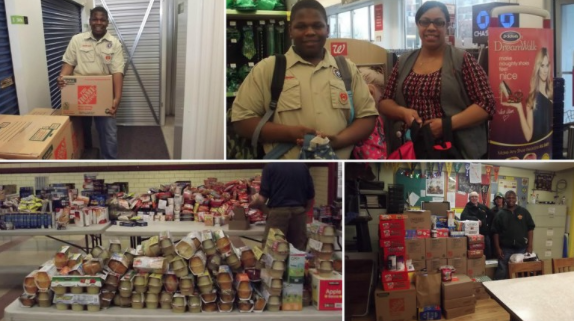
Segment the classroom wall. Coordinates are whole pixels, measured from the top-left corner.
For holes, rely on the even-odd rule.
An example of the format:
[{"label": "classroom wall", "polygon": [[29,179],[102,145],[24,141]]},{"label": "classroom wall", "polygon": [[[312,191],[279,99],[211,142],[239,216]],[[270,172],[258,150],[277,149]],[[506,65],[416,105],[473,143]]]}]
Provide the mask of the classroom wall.
[{"label": "classroom wall", "polygon": [[[201,185],[206,178],[211,177],[215,177],[219,181],[226,182],[239,179],[248,179],[261,174],[261,169],[243,169],[235,170],[194,170],[160,171],[153,172],[145,171],[115,172],[98,172],[98,179],[103,179],[107,182],[129,182],[130,192],[141,193],[147,192],[150,187],[157,187],[162,184],[166,184],[179,180],[191,180],[193,186]],[[0,185],[4,185],[15,184],[19,187],[35,186],[35,177],[44,176],[48,177],[48,183],[75,183],[77,188],[81,189],[84,173],[62,173],[42,174],[38,173],[28,174],[2,174],[2,168],[22,168],[39,167],[38,163],[20,163],[16,164],[0,164]],[[327,205],[328,195],[328,167],[311,167],[310,172],[314,180],[316,196],[315,201],[315,206]],[[64,165],[56,163],[41,164],[41,166],[51,167],[66,166],[72,167],[79,166],[101,166],[101,163],[67,163]],[[114,162],[105,164],[109,166],[120,165],[131,165],[135,166],[140,165],[149,165],[152,163],[118,163]],[[174,164],[172,163],[161,162],[152,164]]]}]

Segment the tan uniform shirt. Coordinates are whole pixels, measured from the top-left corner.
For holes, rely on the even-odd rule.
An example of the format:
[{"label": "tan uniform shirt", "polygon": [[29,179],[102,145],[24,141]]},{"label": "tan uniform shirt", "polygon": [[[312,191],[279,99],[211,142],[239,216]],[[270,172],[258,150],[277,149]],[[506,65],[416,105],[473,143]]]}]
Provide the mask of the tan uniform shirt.
[{"label": "tan uniform shirt", "polygon": [[74,75],[82,75],[86,76],[93,75],[102,75],[118,73],[123,73],[125,64],[123,54],[122,46],[119,40],[108,32],[100,40],[96,40],[93,36],[91,30],[74,36],[71,40],[63,57],[63,62],[75,67],[74,71]]},{"label": "tan uniform shirt", "polygon": [[[323,59],[316,67],[296,54],[292,47],[286,54],[286,72],[284,84],[272,122],[288,125],[300,125],[315,129],[327,135],[336,135],[347,127],[347,123],[350,113],[350,104],[347,98],[345,86],[340,76],[335,59],[327,50]],[[242,84],[232,107],[232,122],[263,116],[269,108],[271,97],[271,85],[275,61],[275,57],[269,57],[257,64]],[[355,118],[361,118],[379,115],[367,86],[354,63],[347,60],[352,76],[352,82]],[[336,151],[337,156],[341,159],[349,159],[353,146],[349,146]],[[296,159],[301,151],[298,146],[291,149],[283,158]],[[264,144],[265,153],[270,152],[276,144]]]}]

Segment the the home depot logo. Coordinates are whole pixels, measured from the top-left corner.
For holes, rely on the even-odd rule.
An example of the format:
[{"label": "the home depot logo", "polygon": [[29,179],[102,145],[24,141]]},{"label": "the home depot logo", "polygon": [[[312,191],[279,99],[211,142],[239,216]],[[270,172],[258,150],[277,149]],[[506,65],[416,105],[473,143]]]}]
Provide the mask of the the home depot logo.
[{"label": "the home depot logo", "polygon": [[89,105],[97,104],[97,87],[95,86],[78,86],[78,104],[84,104],[82,105],[91,104]]}]

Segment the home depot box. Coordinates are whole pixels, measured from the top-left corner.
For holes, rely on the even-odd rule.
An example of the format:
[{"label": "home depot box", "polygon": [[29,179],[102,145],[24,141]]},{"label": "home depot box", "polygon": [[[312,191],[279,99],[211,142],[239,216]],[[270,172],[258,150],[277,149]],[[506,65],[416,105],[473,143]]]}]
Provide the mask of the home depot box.
[{"label": "home depot box", "polygon": [[109,111],[113,103],[113,84],[111,75],[103,76],[64,76],[63,78],[67,85],[61,90],[62,112],[63,115],[85,116],[111,116]]},{"label": "home depot box", "polygon": [[437,272],[438,269],[442,266],[447,265],[447,259],[433,259],[431,260],[426,260],[426,268],[428,272]]},{"label": "home depot box", "polygon": [[426,252],[425,239],[407,239],[406,238],[405,243],[407,258],[413,260],[424,260],[425,258]]},{"label": "home depot box", "polygon": [[466,274],[471,277],[484,276],[485,274],[485,269],[486,263],[485,256],[481,257],[483,258],[473,259],[467,259],[467,272]]},{"label": "home depot box", "polygon": [[324,277],[319,275],[316,270],[310,270],[312,277],[312,301],[314,306],[319,310],[342,310],[342,285],[343,281],[341,275],[333,271],[330,276]]},{"label": "home depot box", "polygon": [[392,291],[385,291],[379,286],[375,291],[374,296],[376,312],[376,321],[404,321],[417,320],[416,301],[416,294],[415,287],[411,284],[409,289]]},{"label": "home depot box", "polygon": [[73,155],[73,144],[70,140],[71,125],[68,117],[58,116],[54,116],[48,117],[33,115],[18,116],[14,115],[0,115],[0,158],[9,159],[70,159]]},{"label": "home depot box", "polygon": [[467,272],[467,259],[465,258],[450,258],[452,259],[447,259],[447,265],[450,265],[454,267],[456,271],[455,273],[458,274],[466,274]]},{"label": "home depot box", "polygon": [[447,254],[447,258],[457,258],[466,257],[467,253],[467,239],[465,238],[449,237],[451,238],[447,238],[447,246],[446,244],[447,250],[446,248]]},{"label": "home depot box", "polygon": [[474,291],[474,283],[470,277],[466,275],[462,274],[457,274],[458,280],[454,280],[447,282],[442,282],[442,296],[443,302],[447,300],[457,299],[458,298],[472,296]]},{"label": "home depot box", "polygon": [[448,319],[456,318],[457,317],[472,314],[476,313],[475,312],[475,305],[469,305],[471,306],[467,306],[456,308],[443,310],[445,318]]},{"label": "home depot box", "polygon": [[431,227],[431,211],[405,211],[404,214],[408,216],[405,222],[405,230],[430,229]]},{"label": "home depot box", "polygon": [[[72,142],[73,159],[77,159],[81,158],[82,153],[84,146],[84,139],[82,119],[78,117],[70,117],[71,127],[71,132],[70,130],[71,137],[68,137],[68,140]],[[27,114],[29,115],[58,116],[62,116],[62,109],[40,108],[36,108],[31,111]]]},{"label": "home depot box", "polygon": [[425,241],[426,259],[435,259],[446,258],[446,250],[447,238],[426,238]]}]

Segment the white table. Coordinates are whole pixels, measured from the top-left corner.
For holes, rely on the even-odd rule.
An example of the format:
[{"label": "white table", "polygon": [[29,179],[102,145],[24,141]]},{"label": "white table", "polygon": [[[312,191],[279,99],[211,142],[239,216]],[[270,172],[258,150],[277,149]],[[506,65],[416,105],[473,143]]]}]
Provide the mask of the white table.
[{"label": "white table", "polygon": [[[79,227],[72,225],[68,225],[66,229],[26,229],[4,230],[0,230],[0,236],[44,236],[80,249],[89,254],[90,249],[96,246],[102,244],[101,236],[112,223],[107,223],[105,224],[97,224],[84,227]],[[76,235],[74,236],[85,235],[85,247],[77,246],[79,245],[54,237],[63,235]],[[89,238],[91,238],[91,248],[89,242]]]},{"label": "white table", "polygon": [[149,320],[184,320],[205,321],[225,320],[226,321],[250,321],[255,320],[286,321],[292,321],[297,318],[307,321],[338,321],[342,320],[342,311],[318,311],[313,307],[305,307],[303,311],[293,312],[271,312],[265,311],[261,313],[241,313],[236,311],[229,313],[192,313],[186,312],[182,314],[174,313],[170,310],[166,310],[156,309],[156,310],[113,307],[109,309],[96,312],[75,312],[70,310],[64,311],[59,311],[55,307],[47,308],[41,308],[37,307],[29,308],[22,308],[17,299],[7,307],[4,312],[4,321],[67,321],[88,320],[93,321],[97,320],[106,321]]},{"label": "white table", "polygon": [[137,239],[143,237],[150,237],[158,234],[163,231],[170,231],[172,236],[177,237],[181,237],[186,236],[189,232],[209,230],[223,230],[228,236],[257,237],[263,237],[265,229],[265,226],[261,225],[255,226],[252,224],[248,230],[229,230],[229,225],[227,224],[220,226],[205,226],[205,224],[201,222],[191,221],[179,222],[172,221],[168,222],[149,222],[147,226],[140,227],[136,226],[132,227],[113,225],[105,231],[105,236],[114,236],[118,237],[125,236],[129,236],[131,240],[131,246],[133,247],[141,242]]},{"label": "white table", "polygon": [[511,320],[537,321],[574,320],[574,272],[565,272],[567,273],[551,274],[531,277],[485,282],[483,284],[488,292],[511,314]]}]

